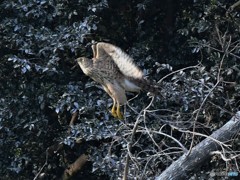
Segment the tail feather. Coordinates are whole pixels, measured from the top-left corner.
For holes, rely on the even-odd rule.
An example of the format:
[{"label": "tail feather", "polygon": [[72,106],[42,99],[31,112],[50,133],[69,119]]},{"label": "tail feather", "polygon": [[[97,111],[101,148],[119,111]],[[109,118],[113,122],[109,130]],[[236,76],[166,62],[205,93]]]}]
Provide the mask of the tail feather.
[{"label": "tail feather", "polygon": [[136,78],[128,77],[130,81],[133,81],[136,85],[140,87],[141,89],[142,90],[146,92],[149,92],[155,95],[160,95],[161,91],[161,87],[156,83],[150,81],[142,78],[140,79]]}]

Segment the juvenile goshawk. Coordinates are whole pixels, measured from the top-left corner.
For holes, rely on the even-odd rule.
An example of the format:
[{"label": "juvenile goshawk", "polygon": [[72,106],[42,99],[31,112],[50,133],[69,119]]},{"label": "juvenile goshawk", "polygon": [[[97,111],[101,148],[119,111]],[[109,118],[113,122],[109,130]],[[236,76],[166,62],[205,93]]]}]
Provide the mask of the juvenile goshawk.
[{"label": "juvenile goshawk", "polygon": [[113,100],[113,106],[111,110],[112,115],[117,118],[123,119],[123,115],[120,110],[120,105],[123,105],[127,103],[126,91],[134,92],[138,92],[142,90],[155,93],[156,89],[153,85],[143,78],[143,72],[134,64],[133,59],[120,49],[120,48],[108,43],[100,42],[92,46],[93,54],[93,58],[91,59],[84,57],[77,58],[77,61],[82,70],[86,75],[90,77],[95,81],[101,84],[105,90]]}]

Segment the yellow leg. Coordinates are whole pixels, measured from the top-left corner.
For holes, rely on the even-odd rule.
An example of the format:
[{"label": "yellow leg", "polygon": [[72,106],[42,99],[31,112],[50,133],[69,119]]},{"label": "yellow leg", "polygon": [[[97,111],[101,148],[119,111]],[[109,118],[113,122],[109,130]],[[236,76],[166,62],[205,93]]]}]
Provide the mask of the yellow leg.
[{"label": "yellow leg", "polygon": [[116,110],[116,103],[114,99],[113,101],[113,105],[111,110],[111,114],[116,118],[118,117]]},{"label": "yellow leg", "polygon": [[124,119],[123,115],[120,110],[120,106],[117,102],[117,110],[116,114],[117,112],[117,117],[120,119]]}]

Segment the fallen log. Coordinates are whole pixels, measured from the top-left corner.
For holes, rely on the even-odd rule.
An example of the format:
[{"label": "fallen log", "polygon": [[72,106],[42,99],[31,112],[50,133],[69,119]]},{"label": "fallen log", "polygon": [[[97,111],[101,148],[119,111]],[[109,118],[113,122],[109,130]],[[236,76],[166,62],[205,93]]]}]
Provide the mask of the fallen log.
[{"label": "fallen log", "polygon": [[221,149],[221,144],[220,146],[219,142],[225,142],[231,140],[238,132],[239,134],[240,124],[240,111],[238,111],[235,116],[232,117],[226,124],[216,131],[212,133],[212,134],[197,145],[193,147],[190,154],[186,153],[181,156],[178,160],[174,162],[165,170],[164,170],[160,176],[156,177],[156,180],[165,180],[169,179],[174,180],[184,179],[188,179],[189,177],[190,172],[195,171],[207,160],[212,156],[211,152],[216,151]]}]

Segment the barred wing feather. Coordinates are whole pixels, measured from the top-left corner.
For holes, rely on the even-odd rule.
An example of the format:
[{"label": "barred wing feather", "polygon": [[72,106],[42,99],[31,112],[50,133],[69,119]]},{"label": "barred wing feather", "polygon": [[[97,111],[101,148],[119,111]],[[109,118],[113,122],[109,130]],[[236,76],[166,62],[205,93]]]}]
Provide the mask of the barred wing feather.
[{"label": "barred wing feather", "polygon": [[134,63],[132,58],[127,54],[119,48],[111,44],[102,42],[100,42],[97,44],[96,51],[97,49],[96,57],[98,58],[103,54],[101,53],[106,53],[111,56],[112,59],[118,67],[121,72],[126,76],[134,78],[139,79],[143,78],[143,73]]}]

